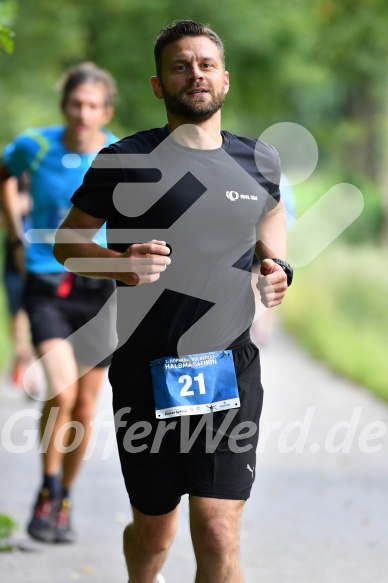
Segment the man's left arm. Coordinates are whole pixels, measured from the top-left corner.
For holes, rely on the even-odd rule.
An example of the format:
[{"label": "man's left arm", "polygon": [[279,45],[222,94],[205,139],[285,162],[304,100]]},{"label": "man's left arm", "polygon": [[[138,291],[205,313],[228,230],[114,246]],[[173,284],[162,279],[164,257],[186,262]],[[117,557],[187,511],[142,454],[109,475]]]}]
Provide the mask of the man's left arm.
[{"label": "man's left arm", "polygon": [[287,275],[283,267],[272,259],[279,259],[285,262],[287,249],[286,221],[286,217],[283,205],[280,201],[274,209],[267,212],[259,221],[257,225],[255,253],[260,262],[260,274],[258,277],[257,287],[260,293],[262,303],[267,307],[272,307],[281,303],[285,295],[287,288]]}]

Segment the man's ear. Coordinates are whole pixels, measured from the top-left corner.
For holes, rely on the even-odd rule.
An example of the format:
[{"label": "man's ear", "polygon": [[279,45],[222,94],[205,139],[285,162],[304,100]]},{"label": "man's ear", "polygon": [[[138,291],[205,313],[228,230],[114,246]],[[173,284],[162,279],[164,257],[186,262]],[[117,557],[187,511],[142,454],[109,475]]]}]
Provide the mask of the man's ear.
[{"label": "man's ear", "polygon": [[153,91],[154,94],[157,99],[163,99],[163,93],[159,77],[155,76],[151,76],[151,83]]},{"label": "man's ear", "polygon": [[114,107],[110,105],[106,106],[105,105],[104,121],[103,125],[107,125],[111,120],[113,116],[114,112]]},{"label": "man's ear", "polygon": [[226,71],[224,73],[224,87],[225,93],[226,95],[229,91],[229,73],[230,72]]}]

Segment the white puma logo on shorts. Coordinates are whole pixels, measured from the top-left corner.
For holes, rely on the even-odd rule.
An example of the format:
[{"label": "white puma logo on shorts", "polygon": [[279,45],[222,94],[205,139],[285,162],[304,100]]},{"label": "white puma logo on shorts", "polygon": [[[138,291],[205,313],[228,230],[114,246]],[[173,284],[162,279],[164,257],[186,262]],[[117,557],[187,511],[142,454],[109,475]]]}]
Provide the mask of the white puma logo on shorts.
[{"label": "white puma logo on shorts", "polygon": [[254,470],[255,468],[252,469],[249,464],[247,464],[246,469],[248,469],[252,474],[252,479],[253,481],[254,474]]}]

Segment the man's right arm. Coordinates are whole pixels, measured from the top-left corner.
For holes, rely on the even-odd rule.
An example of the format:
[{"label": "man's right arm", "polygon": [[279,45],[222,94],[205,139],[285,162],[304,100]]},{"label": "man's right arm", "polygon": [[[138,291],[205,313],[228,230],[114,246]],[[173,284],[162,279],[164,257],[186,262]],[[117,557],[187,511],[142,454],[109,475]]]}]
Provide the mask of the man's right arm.
[{"label": "man's right arm", "polygon": [[21,211],[21,207],[19,203],[18,186],[17,179],[13,176],[11,176],[7,169],[2,165],[0,168],[0,199],[4,216],[5,217],[8,234],[11,243],[14,243],[23,237],[23,231]]},{"label": "man's right arm", "polygon": [[8,234],[9,241],[14,250],[15,262],[20,272],[24,273],[24,246],[23,242],[24,236],[23,230],[22,215],[18,191],[18,186],[17,179],[9,174],[5,166],[0,166],[0,202],[2,209]]},{"label": "man's right arm", "polygon": [[57,261],[73,272],[90,277],[115,279],[131,286],[141,283],[151,283],[158,280],[161,274],[171,262],[169,256],[170,250],[163,241],[154,240],[140,244],[132,244],[122,253],[102,247],[91,240],[106,220],[94,217],[73,206],[69,213],[57,231],[53,254]]}]

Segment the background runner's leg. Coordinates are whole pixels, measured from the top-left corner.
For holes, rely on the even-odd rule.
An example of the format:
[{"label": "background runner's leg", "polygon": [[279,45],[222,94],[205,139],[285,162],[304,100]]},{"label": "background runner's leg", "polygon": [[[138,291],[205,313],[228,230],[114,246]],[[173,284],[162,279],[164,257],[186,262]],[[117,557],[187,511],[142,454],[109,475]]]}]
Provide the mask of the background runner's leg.
[{"label": "background runner's leg", "polygon": [[[45,341],[38,345],[37,350],[39,357],[46,357],[41,360],[47,380],[48,398],[45,404],[41,421],[42,448],[44,461],[44,473],[51,475],[58,474],[63,456],[63,451],[55,445],[55,437],[64,424],[71,420],[71,413],[77,398],[78,384],[77,366],[72,347],[67,341],[58,338]],[[55,357],[50,358],[50,353],[55,348]]]},{"label": "background runner's leg", "polygon": [[[63,462],[63,470],[62,483],[64,488],[69,489],[72,485],[82,462],[92,430],[91,421],[95,411],[97,398],[105,373],[105,369],[100,367],[89,370],[83,375],[83,366],[79,368],[80,377],[78,383],[78,389],[75,402],[72,411],[72,421],[82,424],[83,430],[83,435],[82,439],[75,449],[71,450],[65,454]],[[71,428],[68,432],[67,439],[67,443],[71,445],[77,437],[75,428]]]}]

